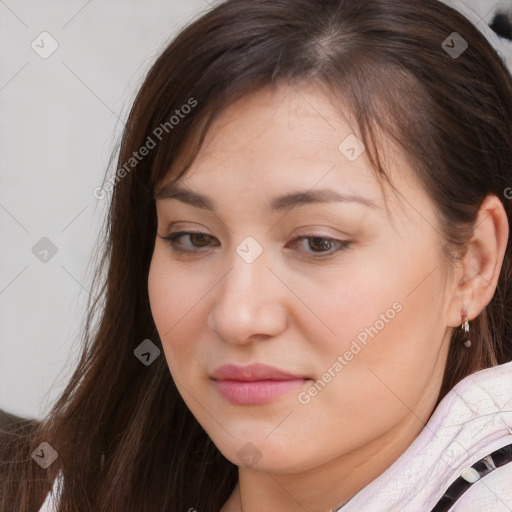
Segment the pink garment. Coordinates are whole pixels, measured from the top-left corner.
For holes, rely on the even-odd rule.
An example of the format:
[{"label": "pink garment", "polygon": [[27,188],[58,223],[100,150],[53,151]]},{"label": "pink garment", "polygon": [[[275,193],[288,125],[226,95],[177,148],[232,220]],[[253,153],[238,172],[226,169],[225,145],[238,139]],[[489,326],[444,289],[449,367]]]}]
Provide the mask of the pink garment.
[{"label": "pink garment", "polygon": [[[448,488],[461,474],[465,469],[492,452],[512,443],[512,362],[477,372],[460,381],[442,400],[421,432],[405,452],[383,473],[359,492],[339,510],[343,512],[430,512]],[[449,510],[453,512],[512,512],[512,462],[494,470],[472,485]],[[57,477],[54,487],[39,512],[58,512],[52,493],[58,495],[58,487],[63,481]]]}]

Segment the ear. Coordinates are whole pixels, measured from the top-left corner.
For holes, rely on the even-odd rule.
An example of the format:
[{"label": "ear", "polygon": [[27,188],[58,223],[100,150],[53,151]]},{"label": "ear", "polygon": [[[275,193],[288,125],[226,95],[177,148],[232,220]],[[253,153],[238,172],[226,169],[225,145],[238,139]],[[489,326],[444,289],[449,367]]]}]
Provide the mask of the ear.
[{"label": "ear", "polygon": [[473,235],[467,246],[467,251],[458,264],[457,270],[454,274],[459,281],[455,283],[453,294],[448,313],[448,326],[455,327],[461,326],[461,310],[463,304],[467,312],[468,320],[472,320],[478,316],[491,300],[494,295],[502,265],[509,234],[509,226],[506,212],[499,198],[493,194],[489,194],[483,201],[477,215]]}]

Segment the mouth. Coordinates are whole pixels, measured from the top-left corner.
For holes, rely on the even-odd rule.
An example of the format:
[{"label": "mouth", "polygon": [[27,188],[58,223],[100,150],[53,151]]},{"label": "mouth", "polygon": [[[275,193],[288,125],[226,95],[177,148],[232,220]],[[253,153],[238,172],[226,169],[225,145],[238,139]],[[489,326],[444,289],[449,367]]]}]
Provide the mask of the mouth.
[{"label": "mouth", "polygon": [[225,365],[216,369],[210,376],[218,392],[233,405],[256,405],[270,402],[286,393],[297,390],[311,379],[307,377],[292,374],[278,368],[260,364],[252,364],[247,366]]}]

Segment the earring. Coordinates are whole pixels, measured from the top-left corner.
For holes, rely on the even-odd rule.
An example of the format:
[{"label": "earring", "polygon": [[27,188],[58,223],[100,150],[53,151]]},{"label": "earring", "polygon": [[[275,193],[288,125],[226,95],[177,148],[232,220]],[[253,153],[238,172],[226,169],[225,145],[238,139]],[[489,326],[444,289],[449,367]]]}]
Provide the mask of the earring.
[{"label": "earring", "polygon": [[[469,325],[468,320],[467,313],[464,307],[463,308],[461,314],[461,323],[462,321],[461,328],[467,333],[469,333]],[[468,336],[468,339],[464,342],[464,346],[467,348],[471,348],[471,342]]]}]

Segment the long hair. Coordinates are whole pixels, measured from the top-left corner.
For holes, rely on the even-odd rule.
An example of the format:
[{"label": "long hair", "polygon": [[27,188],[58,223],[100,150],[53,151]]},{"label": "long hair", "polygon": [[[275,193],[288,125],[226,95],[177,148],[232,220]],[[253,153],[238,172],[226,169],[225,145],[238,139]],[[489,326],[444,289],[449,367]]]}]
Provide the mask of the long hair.
[{"label": "long hair", "polygon": [[[475,26],[455,10],[436,0],[227,0],[196,19],[172,40],[151,68],[133,104],[120,145],[114,183],[105,181],[102,193],[114,187],[102,237],[107,241],[99,263],[83,328],[81,357],[69,383],[47,416],[30,435],[16,438],[16,459],[3,462],[5,476],[1,501],[1,512],[33,512],[33,496],[43,496],[60,470],[64,483],[60,512],[163,512],[194,509],[217,512],[229,497],[237,481],[237,466],[223,456],[187,408],[174,383],[164,356],[145,366],[133,352],[147,338],[163,350],[149,307],[147,280],[157,227],[154,191],[178,157],[184,162],[175,178],[184,176],[213,121],[230,103],[259,88],[308,80],[338,94],[353,116],[377,177],[387,177],[377,142],[383,132],[400,147],[434,203],[443,227],[447,260],[459,253],[470,238],[478,209],[487,193],[501,198],[510,224],[512,175],[512,79],[502,60]],[[472,323],[472,349],[461,348],[460,329],[454,330],[439,401],[462,377],[511,359],[512,315],[511,248],[508,244],[494,298]],[[44,441],[59,453],[55,463],[43,470],[29,455]]]}]

